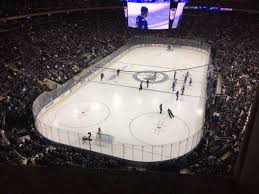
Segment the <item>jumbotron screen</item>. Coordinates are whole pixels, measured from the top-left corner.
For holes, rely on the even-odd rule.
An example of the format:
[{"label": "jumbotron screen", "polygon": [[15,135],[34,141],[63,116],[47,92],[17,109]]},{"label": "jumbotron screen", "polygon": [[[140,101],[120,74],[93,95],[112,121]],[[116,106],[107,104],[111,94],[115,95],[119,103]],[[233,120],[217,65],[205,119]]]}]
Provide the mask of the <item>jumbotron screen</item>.
[{"label": "jumbotron screen", "polygon": [[128,26],[134,28],[142,30],[154,29],[155,30],[162,29],[177,28],[180,19],[183,12],[183,8],[185,4],[188,0],[127,0],[124,5],[124,10],[125,16],[128,20]]}]

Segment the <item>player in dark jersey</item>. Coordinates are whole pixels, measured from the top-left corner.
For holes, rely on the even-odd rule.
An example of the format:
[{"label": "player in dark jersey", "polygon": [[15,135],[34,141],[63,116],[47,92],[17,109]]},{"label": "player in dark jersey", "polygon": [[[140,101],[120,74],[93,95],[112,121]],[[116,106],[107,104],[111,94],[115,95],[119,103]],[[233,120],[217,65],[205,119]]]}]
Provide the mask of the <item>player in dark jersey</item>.
[{"label": "player in dark jersey", "polygon": [[102,134],[101,128],[99,126],[97,134],[100,135]]},{"label": "player in dark jersey", "polygon": [[177,83],[173,82],[172,87],[172,91],[175,91],[175,88],[176,84]]},{"label": "player in dark jersey", "polygon": [[162,104],[159,105],[160,113],[161,115],[162,113],[162,109],[163,111]]},{"label": "player in dark jersey", "polygon": [[189,85],[190,87],[192,84],[192,78],[190,76]]},{"label": "player in dark jersey", "polygon": [[186,83],[188,76],[188,74],[186,74],[184,80],[184,85]]},{"label": "player in dark jersey", "polygon": [[184,84],[181,90],[181,95],[184,95],[185,87],[185,86]]},{"label": "player in dark jersey", "polygon": [[176,80],[176,71],[174,71],[174,80]]},{"label": "player in dark jersey", "polygon": [[140,82],[139,90],[142,90],[143,89],[142,85],[143,83],[143,81]]},{"label": "player in dark jersey", "polygon": [[146,19],[146,18],[148,14],[148,8],[143,6],[142,8],[141,6],[141,15],[139,15],[136,19],[136,28],[141,29],[148,29],[148,23]]},{"label": "player in dark jersey", "polygon": [[146,83],[148,89],[149,86],[149,80],[147,78]]},{"label": "player in dark jersey", "polygon": [[176,94],[176,100],[180,99],[179,98],[179,91],[177,91]]},{"label": "player in dark jersey", "polygon": [[100,76],[101,80],[102,81],[104,77],[104,73],[102,72]]},{"label": "player in dark jersey", "polygon": [[171,119],[175,117],[172,112],[171,109],[168,108],[168,114]]},{"label": "player in dark jersey", "polygon": [[119,76],[121,70],[120,69],[116,69],[118,70],[115,72],[117,72],[117,76]]}]

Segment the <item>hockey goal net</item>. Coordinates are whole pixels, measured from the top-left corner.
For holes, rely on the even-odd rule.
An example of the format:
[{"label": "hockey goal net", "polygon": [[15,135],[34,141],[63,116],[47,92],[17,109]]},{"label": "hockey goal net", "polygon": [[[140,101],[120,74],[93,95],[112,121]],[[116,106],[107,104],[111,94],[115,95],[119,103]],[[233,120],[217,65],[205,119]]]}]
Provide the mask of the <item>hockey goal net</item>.
[{"label": "hockey goal net", "polygon": [[100,134],[101,133],[96,133],[96,137],[94,142],[96,142],[94,143],[100,146],[104,146],[108,145],[113,144],[114,140],[114,137],[111,135],[102,133]]}]

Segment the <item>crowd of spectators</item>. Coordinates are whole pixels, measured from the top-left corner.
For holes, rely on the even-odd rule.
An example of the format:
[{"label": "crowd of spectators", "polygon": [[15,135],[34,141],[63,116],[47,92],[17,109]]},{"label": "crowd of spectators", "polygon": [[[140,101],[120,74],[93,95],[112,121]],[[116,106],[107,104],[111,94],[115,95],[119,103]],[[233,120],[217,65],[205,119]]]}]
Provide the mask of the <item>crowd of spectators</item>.
[{"label": "crowd of spectators", "polygon": [[[66,10],[77,9],[99,7],[115,7],[122,6],[123,2],[122,0],[76,0],[36,0],[32,1],[24,0],[2,0],[0,3],[0,17],[5,17],[21,15],[27,15],[42,12],[55,11]],[[256,0],[249,0],[249,2],[240,0],[236,0],[234,4],[232,0],[190,0],[187,5],[190,6],[196,6],[194,7],[201,6],[217,7],[230,8],[247,9],[255,10],[258,6]]]},{"label": "crowd of spectators", "polygon": [[76,9],[89,8],[95,7],[114,6],[118,6],[122,3],[118,0],[108,0],[110,1],[104,0],[54,0],[56,1],[50,0],[37,0],[33,1],[23,0],[15,1],[17,0],[2,0],[0,3],[0,17],[4,17],[20,15],[34,14],[34,13],[51,11],[64,10]]},{"label": "crowd of spectators", "polygon": [[[1,128],[9,142],[0,144],[5,148],[0,153],[0,161],[8,161],[17,157],[21,159],[17,163],[40,166],[77,166],[98,169],[126,169],[130,166],[142,167],[147,170],[157,171],[184,172],[200,174],[209,174],[228,175],[232,173],[244,132],[245,124],[255,96],[255,89],[259,79],[258,58],[258,53],[256,29],[258,24],[253,16],[230,13],[226,14],[213,14],[201,13],[184,16],[180,27],[174,31],[139,32],[135,30],[127,30],[123,16],[123,15],[115,11],[96,17],[100,13],[83,14],[78,17],[68,15],[62,17],[58,22],[42,25],[34,25],[38,22],[33,19],[21,24],[21,28],[2,33],[0,39],[0,66],[1,70],[0,79],[1,84],[0,91],[0,114]],[[31,107],[37,96],[48,88],[44,82],[44,78],[62,84],[90,65],[92,61],[105,56],[111,53],[124,44],[127,39],[135,35],[150,35],[162,37],[190,38],[208,41],[212,47],[212,59],[215,72],[223,76],[223,94],[216,103],[208,108],[206,121],[204,125],[204,135],[199,145],[190,153],[177,159],[158,163],[140,164],[129,163],[124,160],[56,144],[48,141],[38,134],[35,128]],[[215,112],[218,118],[214,118]]]}]

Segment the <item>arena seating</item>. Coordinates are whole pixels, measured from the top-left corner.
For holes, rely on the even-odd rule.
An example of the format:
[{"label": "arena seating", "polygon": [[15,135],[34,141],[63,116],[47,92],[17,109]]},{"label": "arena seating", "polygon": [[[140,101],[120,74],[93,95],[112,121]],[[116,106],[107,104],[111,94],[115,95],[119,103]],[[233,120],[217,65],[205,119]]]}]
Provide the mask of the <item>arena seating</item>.
[{"label": "arena seating", "polygon": [[[0,97],[0,122],[3,133],[0,137],[0,161],[9,164],[40,166],[78,166],[91,169],[126,169],[134,167],[141,167],[147,170],[154,171],[187,172],[193,174],[231,175],[243,137],[247,117],[255,95],[255,89],[259,79],[258,52],[256,30],[259,26],[254,17],[248,14],[237,14],[233,13],[219,14],[200,13],[189,15],[184,15],[179,29],[172,31],[141,32],[127,29],[123,16],[117,11],[96,17],[99,13],[67,15],[61,15],[59,20],[51,23],[45,22],[44,17],[17,21],[17,28],[2,32],[0,38]],[[151,35],[161,37],[169,37],[199,39],[210,42],[212,46],[213,62],[216,72],[220,72],[223,76],[223,89],[224,93],[217,104],[208,108],[206,121],[204,126],[205,132],[203,139],[197,148],[189,154],[174,160],[158,163],[152,163],[144,165],[128,163],[123,160],[86,151],[55,144],[48,141],[42,137],[36,132],[31,108],[33,102],[39,94],[49,89],[43,82],[45,78],[61,84],[70,79],[97,58],[106,56],[124,44],[127,39],[136,35]],[[219,113],[219,120],[215,121],[212,116],[215,112]],[[207,103],[211,104],[213,99],[208,99]]]}]

